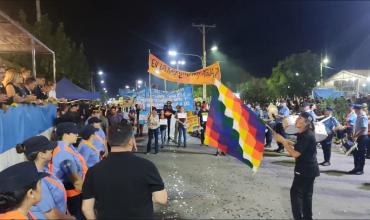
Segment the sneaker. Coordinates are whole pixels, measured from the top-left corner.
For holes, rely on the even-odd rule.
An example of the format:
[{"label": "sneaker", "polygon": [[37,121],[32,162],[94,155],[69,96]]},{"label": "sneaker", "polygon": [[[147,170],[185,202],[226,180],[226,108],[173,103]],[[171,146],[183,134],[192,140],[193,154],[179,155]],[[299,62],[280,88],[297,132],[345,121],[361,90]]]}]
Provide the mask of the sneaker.
[{"label": "sneaker", "polygon": [[319,165],[324,166],[330,166],[331,165],[330,162],[321,162],[323,163],[319,163]]},{"label": "sneaker", "polygon": [[365,173],[362,171],[356,171],[356,172],[352,174],[356,175],[363,175]]},{"label": "sneaker", "polygon": [[266,144],[265,143],[264,148],[271,148],[271,145],[270,144]]},{"label": "sneaker", "polygon": [[357,171],[355,168],[350,171],[348,171],[348,174],[355,174]]}]

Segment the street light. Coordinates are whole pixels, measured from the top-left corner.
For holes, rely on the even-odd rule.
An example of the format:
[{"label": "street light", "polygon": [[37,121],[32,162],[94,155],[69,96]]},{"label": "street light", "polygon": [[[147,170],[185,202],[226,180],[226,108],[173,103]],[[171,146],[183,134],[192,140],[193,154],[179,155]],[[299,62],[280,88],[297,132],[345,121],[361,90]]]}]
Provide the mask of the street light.
[{"label": "street light", "polygon": [[142,80],[137,80],[137,82],[140,86],[143,82]]},{"label": "street light", "polygon": [[130,89],[130,86],[128,85],[125,86],[126,89]]},{"label": "street light", "polygon": [[103,84],[104,84],[104,80],[101,80],[100,83]]},{"label": "street light", "polygon": [[172,65],[176,65],[177,63],[177,61],[173,60],[169,63]]},{"label": "street light", "polygon": [[213,47],[212,45],[211,51],[213,52],[218,51],[218,48],[215,44]]},{"label": "street light", "polygon": [[182,60],[177,62],[179,65],[185,65],[186,64],[185,60]]},{"label": "street light", "polygon": [[103,75],[103,71],[99,71],[98,74],[99,75],[101,75],[99,76]]},{"label": "street light", "polygon": [[323,73],[323,67],[326,67],[327,69],[327,64],[330,62],[327,56],[325,56],[325,58],[320,60],[320,76],[321,86],[324,86]]},{"label": "street light", "polygon": [[177,51],[171,50],[168,52],[169,56],[177,56]]},{"label": "street light", "polygon": [[105,91],[108,89],[104,88],[102,89]]},{"label": "street light", "polygon": [[297,76],[299,76],[299,73],[297,72],[294,74]]}]

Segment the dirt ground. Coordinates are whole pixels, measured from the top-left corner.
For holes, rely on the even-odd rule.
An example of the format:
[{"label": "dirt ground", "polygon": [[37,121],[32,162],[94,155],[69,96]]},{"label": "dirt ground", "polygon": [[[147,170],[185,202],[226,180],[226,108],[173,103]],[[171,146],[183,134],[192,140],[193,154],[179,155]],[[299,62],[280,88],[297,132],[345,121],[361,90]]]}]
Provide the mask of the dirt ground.
[{"label": "dirt ground", "polygon": [[[266,149],[261,167],[255,175],[248,166],[229,156],[214,156],[216,149],[199,145],[199,139],[190,137],[189,143],[186,149],[173,146],[165,146],[159,154],[146,155],[139,152],[138,155],[147,158],[156,164],[164,181],[169,194],[169,203],[165,206],[155,205],[156,218],[161,219],[292,219],[289,192],[293,177],[294,159],[284,154],[271,153],[272,149]],[[364,175],[358,176],[344,174],[353,168],[353,158],[340,153],[337,146],[333,146],[332,165],[328,167],[321,167],[321,176],[317,178],[314,186],[313,207],[314,219],[370,219],[370,170],[366,164]],[[146,140],[138,141],[139,151],[143,152],[146,147]],[[318,149],[318,159],[320,163],[323,157],[321,149]]]}]

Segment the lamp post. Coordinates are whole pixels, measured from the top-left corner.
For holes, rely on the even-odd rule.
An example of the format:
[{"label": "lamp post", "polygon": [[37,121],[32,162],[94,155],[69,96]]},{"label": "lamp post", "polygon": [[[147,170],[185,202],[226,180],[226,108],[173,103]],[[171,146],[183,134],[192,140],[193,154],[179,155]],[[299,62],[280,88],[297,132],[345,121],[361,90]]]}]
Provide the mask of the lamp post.
[{"label": "lamp post", "polygon": [[329,60],[326,55],[324,59],[321,58],[320,63],[320,82],[321,86],[324,86],[323,71],[323,67],[327,67],[328,62],[329,64]]}]

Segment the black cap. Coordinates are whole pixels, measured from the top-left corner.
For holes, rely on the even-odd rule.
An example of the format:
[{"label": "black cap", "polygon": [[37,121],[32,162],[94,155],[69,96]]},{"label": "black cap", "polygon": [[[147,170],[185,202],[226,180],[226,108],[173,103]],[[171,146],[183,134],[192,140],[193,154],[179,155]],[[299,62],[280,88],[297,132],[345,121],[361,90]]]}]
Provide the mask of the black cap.
[{"label": "black cap", "polygon": [[355,109],[360,110],[362,109],[362,105],[360,104],[356,104],[352,107]]},{"label": "black cap", "polygon": [[91,125],[87,125],[82,129],[81,133],[81,137],[85,140],[88,140],[89,139],[91,135],[95,134],[95,131],[96,133],[99,129],[96,128]]},{"label": "black cap", "polygon": [[98,118],[97,117],[93,117],[88,120],[88,124],[99,123],[103,122]]},{"label": "black cap", "polygon": [[62,136],[62,135],[67,133],[67,134],[71,133],[78,134],[78,129],[76,124],[72,122],[64,122],[57,125],[57,127],[56,132],[57,136]]},{"label": "black cap", "polygon": [[12,192],[23,189],[23,188],[28,186],[44,177],[48,176],[48,174],[43,172],[38,172],[38,171],[34,162],[26,161],[27,162],[22,162],[14,165],[7,168],[1,172],[0,173],[0,192]]},{"label": "black cap", "polygon": [[333,111],[333,108],[331,107],[326,107],[326,110],[329,111]]},{"label": "black cap", "polygon": [[52,142],[48,140],[45,136],[34,136],[24,141],[23,144],[25,150],[25,154],[28,155],[29,155],[35,152],[39,152],[47,150],[52,150],[57,146],[57,142]]},{"label": "black cap", "polygon": [[313,122],[313,119],[310,113],[306,112],[302,112],[301,114],[300,112],[300,117],[306,118],[307,119],[311,122]]}]

